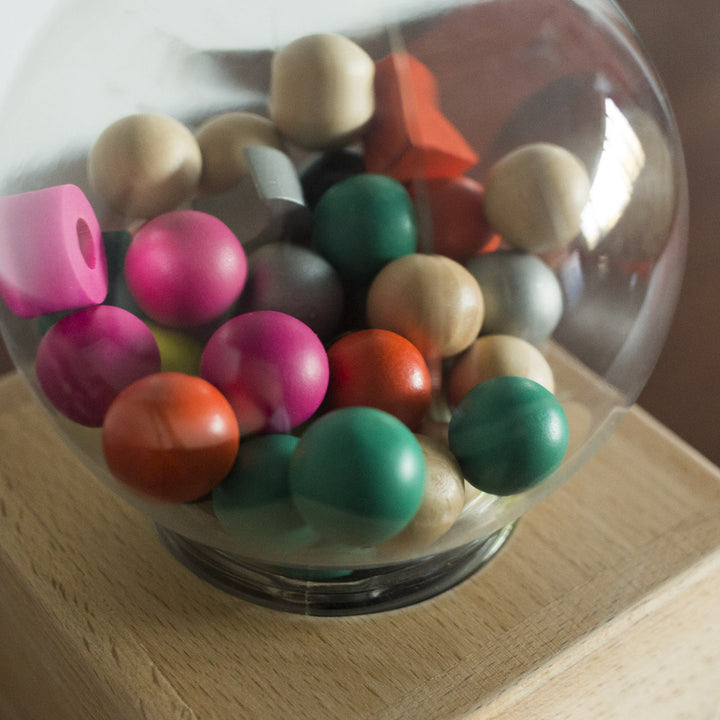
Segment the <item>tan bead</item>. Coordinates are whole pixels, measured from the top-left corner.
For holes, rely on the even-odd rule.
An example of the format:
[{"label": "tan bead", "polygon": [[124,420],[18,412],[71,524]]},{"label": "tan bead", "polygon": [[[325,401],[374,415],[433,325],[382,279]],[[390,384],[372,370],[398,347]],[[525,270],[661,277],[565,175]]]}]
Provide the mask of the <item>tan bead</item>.
[{"label": "tan bead", "polygon": [[426,484],[419,510],[409,524],[396,536],[381,547],[387,551],[410,551],[428,546],[449,530],[461,512],[465,504],[465,489],[463,475],[459,465],[446,446],[437,441],[422,435],[415,435],[422,450],[426,468]]},{"label": "tan bead", "polygon": [[485,182],[485,212],[492,227],[511,245],[533,252],[546,252],[564,247],[575,238],[580,229],[582,212],[589,200],[590,181],[585,167],[575,155],[559,146],[548,143],[534,143],[522,146],[499,160],[490,170]]},{"label": "tan bead", "polygon": [[192,132],[180,122],[168,116],[147,114],[139,114],[122,118],[105,129],[98,138],[90,152],[88,160],[88,172],[91,185],[112,208],[130,218],[148,219],[178,207],[190,199],[196,192],[201,170],[202,161],[199,147]]},{"label": "tan bead", "polygon": [[483,336],[477,339],[468,350],[456,359],[447,375],[447,399],[451,406],[457,405],[465,394],[479,383],[491,378],[507,375],[523,377],[533,380],[554,393],[554,378],[552,370],[542,353],[533,345],[518,337],[500,334]]},{"label": "tan bead", "polygon": [[463,351],[477,338],[484,317],[484,303],[480,287],[468,270],[455,261],[440,255],[412,254],[401,257],[385,266],[371,284],[367,300],[367,318],[372,327],[390,330],[406,337],[417,347],[426,359],[452,356]]},{"label": "tan bead", "polygon": [[301,147],[318,150],[345,145],[359,136],[373,115],[375,106],[374,85],[375,64],[369,55],[357,45],[343,36],[331,34],[316,34],[299,38],[274,54],[271,67],[270,98],[270,115],[282,133]]},{"label": "tan bead", "polygon": [[282,150],[283,146],[282,139],[274,123],[266,118],[256,114],[244,112],[229,112],[210,118],[199,127],[196,133],[196,138],[202,154],[202,172],[200,180],[200,192],[207,194],[221,193],[237,185],[250,172],[243,151],[248,146],[264,146]]}]

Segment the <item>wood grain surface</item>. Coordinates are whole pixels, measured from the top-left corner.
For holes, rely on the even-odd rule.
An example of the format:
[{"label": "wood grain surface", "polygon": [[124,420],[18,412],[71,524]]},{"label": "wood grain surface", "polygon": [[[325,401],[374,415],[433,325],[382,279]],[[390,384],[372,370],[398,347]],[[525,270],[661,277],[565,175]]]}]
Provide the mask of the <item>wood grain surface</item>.
[{"label": "wood grain surface", "polygon": [[0,384],[0,574],[3,588],[0,613],[0,719],[19,720],[187,719],[353,718],[447,720],[451,718],[618,718],[709,718],[720,705],[720,604],[720,471],[639,409],[632,410],[606,445],[577,476],[522,520],[506,548],[483,570],[451,591],[416,606],[380,614],[338,619],[311,618],[270,611],[233,598],[200,581],[172,559],[158,541],[149,522],[94,480],[59,440],[17,376],[9,375]]}]

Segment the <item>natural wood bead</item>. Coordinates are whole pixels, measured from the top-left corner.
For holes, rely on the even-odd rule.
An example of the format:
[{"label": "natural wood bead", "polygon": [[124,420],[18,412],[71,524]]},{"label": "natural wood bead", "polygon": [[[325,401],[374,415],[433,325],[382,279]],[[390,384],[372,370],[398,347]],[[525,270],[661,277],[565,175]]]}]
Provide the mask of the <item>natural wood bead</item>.
[{"label": "natural wood bead", "polygon": [[457,405],[465,394],[476,385],[490,378],[506,375],[525,377],[538,383],[554,393],[554,379],[552,370],[542,353],[534,346],[521,338],[508,335],[487,335],[477,339],[468,350],[456,359],[448,374],[447,381],[447,399],[451,406]]},{"label": "natural wood bead", "polygon": [[463,351],[476,339],[482,324],[484,313],[484,302],[479,286],[471,274],[459,263],[441,255],[412,254],[400,258],[387,265],[377,276],[370,287],[367,300],[367,316],[371,326],[396,332],[413,342],[425,358],[449,357]]},{"label": "natural wood bead", "polygon": [[239,183],[250,172],[243,150],[249,146],[260,145],[283,150],[283,143],[280,134],[273,122],[259,115],[246,112],[229,112],[210,118],[199,127],[196,133],[196,138],[202,154],[203,164],[199,188],[202,193],[220,193],[230,189]]},{"label": "natural wood bead", "polygon": [[361,133],[373,115],[375,107],[374,84],[375,65],[369,55],[351,40],[335,34],[317,34],[301,37],[275,53],[272,61],[270,89],[270,115],[282,133],[301,147],[312,149],[326,149],[347,144]]},{"label": "natural wood bead", "polygon": [[199,146],[190,130],[178,121],[168,116],[148,114],[137,114],[120,119],[105,129],[98,138],[90,152],[88,160],[88,174],[92,186],[112,208],[131,218],[147,219],[174,209],[190,199],[196,191],[201,171],[202,160]]},{"label": "natural wood bead", "polygon": [[422,450],[426,469],[426,484],[419,510],[406,528],[391,540],[383,545],[383,549],[391,551],[409,551],[428,546],[450,529],[464,507],[465,501],[465,485],[462,472],[458,463],[444,444],[425,436],[415,435]]},{"label": "natural wood bead", "polygon": [[587,171],[581,161],[573,154],[559,146],[548,143],[535,143],[522,146],[498,161],[490,170],[485,182],[485,211],[491,225],[509,244],[533,252],[545,252],[564,247],[577,235],[580,229],[582,212],[589,200],[590,182]]}]

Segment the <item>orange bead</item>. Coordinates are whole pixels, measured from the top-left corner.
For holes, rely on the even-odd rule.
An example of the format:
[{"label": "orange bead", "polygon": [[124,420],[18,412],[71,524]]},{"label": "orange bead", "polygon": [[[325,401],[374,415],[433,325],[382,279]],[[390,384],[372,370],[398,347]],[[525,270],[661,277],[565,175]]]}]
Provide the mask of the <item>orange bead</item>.
[{"label": "orange bead", "polygon": [[418,349],[407,339],[393,332],[379,329],[368,329],[348,334],[332,345],[328,351],[330,378],[327,397],[328,407],[335,408],[357,406],[373,407],[392,414],[412,429],[418,428],[429,406],[431,395],[431,381],[429,369]]},{"label": "orange bead", "polygon": [[437,83],[430,70],[414,57],[405,53],[392,53],[375,64],[375,88],[376,106],[375,115],[364,138],[365,161],[368,172],[386,174],[402,182],[420,177],[429,178],[458,176],[477,163],[478,157],[459,132],[439,110]]},{"label": "orange bead", "polygon": [[476,253],[496,248],[499,242],[499,236],[492,231],[486,219],[484,208],[484,191],[482,185],[468,177],[462,176],[457,178],[438,178],[416,183],[411,183],[410,192],[417,209],[423,233],[428,236],[428,251],[440,254],[462,262]]},{"label": "orange bead", "polygon": [[135,382],[118,395],[106,414],[102,432],[103,449],[107,465],[114,477],[138,495],[158,501],[180,503],[195,500],[209,492],[229,474],[237,453],[239,442],[238,424],[231,406],[222,394],[208,382],[200,378],[172,372],[165,372],[147,376]]}]

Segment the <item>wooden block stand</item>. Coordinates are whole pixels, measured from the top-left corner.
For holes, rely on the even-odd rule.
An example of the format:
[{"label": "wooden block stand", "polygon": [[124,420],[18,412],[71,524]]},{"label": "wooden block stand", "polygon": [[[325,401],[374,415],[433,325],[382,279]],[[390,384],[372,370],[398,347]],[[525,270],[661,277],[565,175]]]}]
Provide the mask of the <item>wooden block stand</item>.
[{"label": "wooden block stand", "polygon": [[526,515],[504,549],[488,566],[454,589],[421,604],[392,612],[337,619],[289,615],[248,604],[200,581],[167,553],[147,519],[99,484],[65,447],[17,375],[0,380],[0,716],[4,720],[305,720],[446,720],[458,718],[557,720],[715,719],[720,707],[720,472],[640,409],[633,409],[594,459],[565,486]]}]

